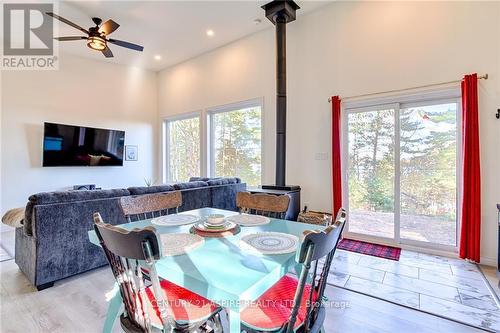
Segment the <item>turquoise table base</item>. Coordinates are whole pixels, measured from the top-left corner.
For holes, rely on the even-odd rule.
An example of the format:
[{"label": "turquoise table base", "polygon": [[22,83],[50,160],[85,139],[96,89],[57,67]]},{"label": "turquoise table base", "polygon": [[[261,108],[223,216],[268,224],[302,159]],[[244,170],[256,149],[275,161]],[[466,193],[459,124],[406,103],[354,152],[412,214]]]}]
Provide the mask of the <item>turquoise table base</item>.
[{"label": "turquoise table base", "polygon": [[[242,236],[250,233],[271,231],[286,233],[301,237],[305,230],[318,229],[318,225],[313,225],[277,219],[272,219],[269,224],[250,227],[241,227],[241,232],[233,236],[221,238],[205,238],[205,243],[200,247],[184,255],[163,257],[155,263],[160,278],[168,280],[202,296],[228,309],[229,315],[230,333],[240,333],[240,310],[248,303],[255,300],[273,285],[292,268],[296,268],[295,253],[275,255],[256,255],[241,249],[239,243]],[[116,318],[119,308],[117,303],[122,301],[118,291],[110,303],[104,330],[109,333],[110,323],[112,328],[112,317]],[[182,213],[203,217],[216,213],[228,216],[238,214],[235,212],[209,208],[203,208]],[[153,225],[160,234],[169,233],[189,232],[191,225],[169,227]],[[149,219],[137,222],[119,225],[127,229],[140,228],[152,225]],[[89,231],[89,238],[92,243],[99,245],[97,237],[94,231]]]},{"label": "turquoise table base", "polygon": [[119,289],[118,285],[115,283],[113,290],[111,292],[108,308],[107,314],[103,328],[103,333],[111,333],[115,322],[117,317],[119,316],[122,305],[122,298]]},{"label": "turquoise table base", "polygon": [[229,315],[229,323],[230,333],[239,333],[241,330],[240,311],[239,307],[235,309],[228,309]]}]

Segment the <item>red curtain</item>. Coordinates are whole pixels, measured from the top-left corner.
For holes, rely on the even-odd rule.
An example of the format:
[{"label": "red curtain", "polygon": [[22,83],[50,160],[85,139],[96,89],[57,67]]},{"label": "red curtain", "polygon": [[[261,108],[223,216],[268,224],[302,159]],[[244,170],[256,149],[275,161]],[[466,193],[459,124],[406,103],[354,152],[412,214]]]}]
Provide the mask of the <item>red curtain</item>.
[{"label": "red curtain", "polygon": [[460,258],[471,260],[478,263],[480,262],[481,203],[480,182],[479,128],[478,115],[477,74],[465,75],[461,83],[462,97],[462,155],[463,159],[462,176],[462,196],[461,219],[461,233],[459,252]]},{"label": "red curtain", "polygon": [[333,216],[335,216],[342,205],[341,160],[341,101],[338,95],[331,98],[332,110],[332,171],[333,193]]}]

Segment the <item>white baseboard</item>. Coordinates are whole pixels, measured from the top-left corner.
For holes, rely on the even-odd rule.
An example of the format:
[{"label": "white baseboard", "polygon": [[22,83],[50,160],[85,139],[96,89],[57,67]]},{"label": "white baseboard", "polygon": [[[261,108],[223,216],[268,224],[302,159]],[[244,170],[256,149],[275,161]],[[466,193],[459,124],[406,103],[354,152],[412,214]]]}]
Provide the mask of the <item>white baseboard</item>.
[{"label": "white baseboard", "polygon": [[416,247],[411,245],[403,244],[399,244],[399,245],[402,249],[421,253],[433,255],[437,255],[450,258],[459,258],[457,252],[448,251],[437,249],[430,248]]},{"label": "white baseboard", "polygon": [[496,258],[486,257],[481,257],[480,260],[480,264],[483,265],[488,266],[497,267],[497,262]]}]

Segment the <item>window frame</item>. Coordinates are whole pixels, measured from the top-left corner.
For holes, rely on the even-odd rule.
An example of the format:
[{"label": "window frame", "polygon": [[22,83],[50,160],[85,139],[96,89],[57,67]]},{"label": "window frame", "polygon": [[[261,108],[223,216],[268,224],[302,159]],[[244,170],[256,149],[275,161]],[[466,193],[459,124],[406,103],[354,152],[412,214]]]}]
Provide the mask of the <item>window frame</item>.
[{"label": "window frame", "polygon": [[456,166],[456,245],[454,246],[406,239],[402,239],[400,233],[400,191],[401,187],[400,180],[400,149],[395,150],[394,158],[395,162],[394,169],[394,238],[387,238],[356,233],[349,231],[349,222],[347,222],[346,237],[367,241],[374,241],[384,244],[402,246],[415,249],[434,251],[457,254],[460,241],[461,214],[460,205],[462,197],[462,166],[461,138],[462,134],[461,95],[460,87],[448,86],[430,90],[411,91],[388,95],[368,98],[358,98],[342,103],[341,118],[341,138],[342,154],[341,158],[342,182],[342,200],[349,215],[348,160],[349,149],[348,140],[348,116],[352,113],[388,108],[394,109],[394,116],[395,146],[400,146],[400,110],[409,107],[432,105],[452,102],[457,104],[456,143],[457,147]]},{"label": "window frame", "polygon": [[169,137],[168,124],[173,121],[182,120],[192,118],[199,117],[200,121],[200,177],[212,176],[215,170],[212,164],[213,148],[211,137],[214,133],[210,115],[223,112],[232,111],[244,108],[259,106],[261,111],[261,171],[260,180],[261,184],[264,176],[265,156],[265,149],[264,144],[265,134],[264,113],[265,115],[264,101],[264,97],[258,97],[233,103],[210,107],[191,112],[179,113],[172,116],[163,117],[160,126],[160,139],[161,141],[159,151],[161,157],[159,162],[160,166],[162,183],[171,183],[174,181],[170,179],[169,160]]},{"label": "window frame", "polygon": [[260,150],[261,157],[260,166],[260,183],[262,183],[263,174],[264,156],[264,102],[263,98],[256,98],[252,99],[218,106],[212,107],[206,109],[206,122],[207,126],[206,141],[206,150],[207,154],[206,159],[206,174],[211,177],[215,177],[215,134],[213,116],[217,114],[228,112],[236,111],[247,108],[258,107],[260,108],[260,118],[261,128],[260,143],[261,141]]},{"label": "window frame", "polygon": [[199,118],[200,155],[199,162],[200,173],[203,173],[203,145],[203,125],[202,123],[203,119],[201,110],[195,112],[185,113],[168,117],[163,118],[162,125],[162,177],[163,183],[171,183],[176,181],[170,178],[170,156],[169,147],[170,137],[169,124],[176,121],[180,121],[190,119]]}]

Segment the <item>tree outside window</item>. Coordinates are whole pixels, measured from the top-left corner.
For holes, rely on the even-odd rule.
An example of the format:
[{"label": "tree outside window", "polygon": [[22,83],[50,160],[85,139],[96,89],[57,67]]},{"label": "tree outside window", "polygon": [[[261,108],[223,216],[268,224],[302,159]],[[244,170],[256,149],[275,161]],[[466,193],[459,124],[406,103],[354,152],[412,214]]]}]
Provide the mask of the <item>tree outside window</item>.
[{"label": "tree outside window", "polygon": [[168,181],[188,181],[190,177],[200,176],[200,117],[193,117],[179,120],[172,120],[167,122],[168,130],[168,143],[167,147],[168,153]]},{"label": "tree outside window", "polygon": [[261,128],[261,106],[255,106],[235,110],[213,113],[211,113],[213,149],[212,164],[214,168],[213,176],[234,177],[239,177],[250,186],[258,186],[261,182]]}]

